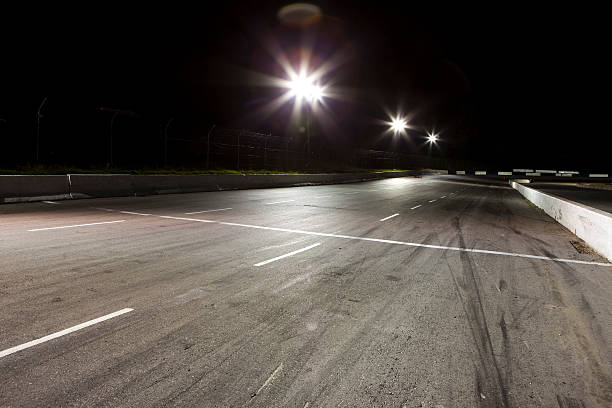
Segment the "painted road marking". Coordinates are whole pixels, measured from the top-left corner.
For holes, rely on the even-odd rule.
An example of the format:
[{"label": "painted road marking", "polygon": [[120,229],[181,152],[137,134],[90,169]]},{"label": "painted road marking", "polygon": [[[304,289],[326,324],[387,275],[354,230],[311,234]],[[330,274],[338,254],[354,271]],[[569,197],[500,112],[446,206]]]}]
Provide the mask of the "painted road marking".
[{"label": "painted road marking", "polygon": [[422,206],[423,205],[418,205],[416,206],[411,208],[411,210],[417,209],[418,208]]},{"label": "painted road marking", "polygon": [[448,196],[441,196],[443,197],[439,197],[442,199],[446,198]]},{"label": "painted road marking", "polygon": [[270,259],[256,264],[253,266],[262,266],[275,261],[294,255],[308,250],[318,246],[320,245],[320,243],[316,243],[314,244],[309,246],[289,253]]},{"label": "painted road marking", "polygon": [[127,220],[118,220],[114,221],[102,222],[95,223],[81,224],[64,226],[43,228],[33,229],[28,230],[28,232],[33,232],[37,231],[50,230],[59,229],[72,228],[86,226],[117,223],[125,222]]},{"label": "painted road marking", "polygon": [[315,196],[314,198],[322,198],[331,197],[331,195],[323,195],[319,196]]},{"label": "painted road marking", "polygon": [[432,203],[438,200],[434,199],[432,200],[427,201],[430,203]]},{"label": "painted road marking", "polygon": [[294,200],[286,200],[282,201],[278,201],[276,202],[264,203],[267,205],[271,205],[275,204],[286,203],[296,201]]},{"label": "painted road marking", "polygon": [[143,216],[150,216],[153,214],[142,213],[126,211],[117,211],[124,214],[127,214]]},{"label": "painted road marking", "polygon": [[251,397],[252,399],[256,396],[275,378],[278,373],[282,370],[283,364],[281,363],[276,369],[268,378],[264,383]]},{"label": "painted road marking", "polygon": [[394,217],[395,217],[399,215],[399,213],[395,213],[397,214],[394,214],[385,218],[378,220],[381,221],[385,221]]},{"label": "painted road marking", "polygon": [[347,193],[343,193],[348,195],[353,194],[358,194],[361,192],[345,192]]},{"label": "painted road marking", "polygon": [[189,221],[195,221],[209,223],[214,223],[214,221],[204,220],[200,219],[186,218],[182,217],[164,216],[159,216],[160,218],[171,219]]},{"label": "painted road marking", "polygon": [[0,352],[0,358],[4,357],[17,352],[48,341],[68,334],[118,316],[133,311],[133,309],[129,308],[125,308],[118,311],[80,324],[60,331],[43,337],[17,346],[1,351]]},{"label": "painted road marking", "polygon": [[52,204],[59,204],[59,203],[51,201],[42,201],[43,203]]},{"label": "painted road marking", "polygon": [[233,209],[231,208],[224,208],[220,209],[217,209],[200,211],[192,212],[185,213],[185,215],[190,215],[202,213],[213,212],[229,210]]}]

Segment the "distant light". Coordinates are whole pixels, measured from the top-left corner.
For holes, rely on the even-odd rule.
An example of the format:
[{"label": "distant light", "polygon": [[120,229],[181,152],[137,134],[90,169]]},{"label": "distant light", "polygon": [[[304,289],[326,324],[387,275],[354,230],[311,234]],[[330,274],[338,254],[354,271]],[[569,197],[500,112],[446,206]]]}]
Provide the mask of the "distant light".
[{"label": "distant light", "polygon": [[429,143],[436,143],[439,139],[438,135],[433,133],[428,133],[427,139]]},{"label": "distant light", "polygon": [[407,123],[406,119],[398,117],[393,119],[392,118],[391,126],[391,130],[395,133],[402,133],[407,127]]},{"label": "distant light", "polygon": [[308,77],[304,75],[299,75],[292,79],[289,86],[291,95],[299,99],[305,99],[311,103],[316,102],[322,100],[324,93],[323,88],[313,82],[312,78]]}]

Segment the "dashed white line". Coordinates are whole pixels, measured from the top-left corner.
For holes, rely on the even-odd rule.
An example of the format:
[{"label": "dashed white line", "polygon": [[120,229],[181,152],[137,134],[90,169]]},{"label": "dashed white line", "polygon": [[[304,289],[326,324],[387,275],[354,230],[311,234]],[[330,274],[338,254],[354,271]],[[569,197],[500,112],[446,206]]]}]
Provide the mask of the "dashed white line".
[{"label": "dashed white line", "polygon": [[385,218],[378,220],[381,221],[385,221],[389,219],[393,218],[399,215],[399,213],[396,213],[392,215]]},{"label": "dashed white line", "polygon": [[1,351],[0,352],[0,358],[4,357],[17,352],[48,341],[68,334],[107,320],[132,311],[134,310],[130,308],[125,308],[123,309],[80,324],[43,337],[17,346]]},{"label": "dashed white line", "polygon": [[278,201],[276,202],[264,203],[267,205],[271,205],[275,204],[286,203],[296,201],[294,200],[286,200],[282,201]]},{"label": "dashed white line", "polygon": [[252,398],[253,398],[259,394],[276,376],[282,369],[283,365],[282,362],[276,369],[268,378],[264,383],[251,397]]},{"label": "dashed white line", "polygon": [[256,264],[253,266],[262,266],[275,261],[294,255],[311,249],[320,245],[320,243],[316,243],[314,244],[309,246],[289,253],[270,259]]},{"label": "dashed white line", "polygon": [[415,206],[409,209],[413,210],[418,208],[422,206],[423,205],[419,205]]},{"label": "dashed white line", "polygon": [[34,229],[26,230],[29,232],[48,230],[60,229],[71,228],[96,225],[109,224],[125,222],[125,220],[116,220],[114,221],[102,222],[94,223],[82,224],[63,226],[55,227],[51,227]]},{"label": "dashed white line", "polygon": [[440,197],[440,199],[443,199],[447,197],[448,196],[444,196]]},{"label": "dashed white line", "polygon": [[319,196],[314,196],[314,198],[322,198],[331,197],[331,195],[323,195]]},{"label": "dashed white line", "polygon": [[354,194],[358,194],[361,192],[347,192],[343,194],[349,195]]},{"label": "dashed white line", "polygon": [[438,200],[434,199],[432,200],[427,201],[430,203],[432,203]]},{"label": "dashed white line", "polygon": [[52,201],[42,201],[43,203],[52,204],[59,204],[59,203]]},{"label": "dashed white line", "polygon": [[222,211],[230,210],[233,208],[223,208],[221,209],[216,209],[200,211],[192,212],[185,213],[185,215],[190,215],[204,213]]},{"label": "dashed white line", "polygon": [[159,216],[160,218],[171,219],[189,221],[194,221],[208,223],[214,223],[214,221],[199,219],[187,218],[183,217],[165,216]]},{"label": "dashed white line", "polygon": [[117,211],[124,214],[127,214],[143,216],[150,216],[153,214],[142,213],[126,211]]}]

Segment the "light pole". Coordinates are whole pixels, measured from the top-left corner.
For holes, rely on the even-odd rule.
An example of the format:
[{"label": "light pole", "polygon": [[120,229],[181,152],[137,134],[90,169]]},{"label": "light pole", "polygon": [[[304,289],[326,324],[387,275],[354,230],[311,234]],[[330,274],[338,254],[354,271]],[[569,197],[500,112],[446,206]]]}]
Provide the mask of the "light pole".
[{"label": "light pole", "polygon": [[164,166],[168,165],[167,164],[167,145],[168,133],[168,129],[171,123],[174,119],[174,116],[167,121],[167,122],[165,126],[164,133]]},{"label": "light pole", "polygon": [[306,167],[309,168],[311,159],[311,148],[310,144],[311,132],[311,119],[313,106],[322,100],[324,96],[324,90],[320,85],[316,83],[314,78],[303,74],[295,76],[290,82],[289,85],[291,95],[295,98],[298,103],[304,102],[306,105],[306,144],[307,154]]},{"label": "light pole", "polygon": [[209,169],[210,159],[209,161],[210,155],[210,136],[212,132],[216,125],[214,124],[213,124],[207,135],[207,146],[206,165],[206,169]]},{"label": "light pole", "polygon": [[41,110],[43,106],[47,100],[46,96],[41,103],[38,109],[37,114],[37,125],[36,146],[36,162],[39,162],[39,138],[40,122],[40,118],[44,116],[41,115]]}]

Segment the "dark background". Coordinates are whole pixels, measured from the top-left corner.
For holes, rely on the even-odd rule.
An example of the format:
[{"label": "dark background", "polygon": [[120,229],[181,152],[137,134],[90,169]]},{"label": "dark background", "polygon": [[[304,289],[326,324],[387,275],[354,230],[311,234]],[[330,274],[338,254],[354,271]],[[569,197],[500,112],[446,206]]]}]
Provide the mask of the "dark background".
[{"label": "dark background", "polygon": [[[99,106],[134,111],[139,118],[118,117],[115,126],[116,161],[129,166],[162,165],[162,130],[169,118],[173,118],[168,137],[185,140],[201,140],[213,124],[230,128],[242,128],[283,137],[297,131],[289,121],[290,106],[266,118],[258,110],[284,91],[263,86],[255,73],[282,76],[282,72],[266,48],[276,43],[293,62],[304,44],[311,44],[316,61],[323,62],[341,54],[344,62],[326,76],[342,94],[342,100],[329,100],[328,120],[316,123],[316,138],[340,160],[358,148],[440,156],[455,160],[469,160],[493,169],[518,167],[610,171],[607,129],[610,66],[603,9],[557,3],[553,6],[513,5],[447,5],[443,3],[317,1],[325,17],[304,30],[280,25],[275,13],[286,1],[243,1],[181,6],[174,2],[158,4],[97,3],[74,5],[28,5],[18,9],[4,8],[1,18],[2,42],[0,74],[0,169],[35,162],[36,112],[44,96],[49,98],[42,110],[40,133],[41,162],[49,164],[96,165],[106,162],[111,113],[99,111]],[[412,128],[404,138],[393,138],[379,121],[398,111],[408,114]],[[431,150],[424,145],[425,131],[440,131],[441,143]],[[171,160],[176,164],[196,164],[176,150]]]}]

